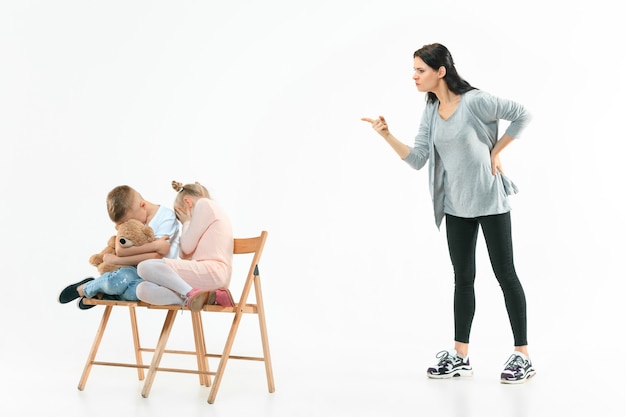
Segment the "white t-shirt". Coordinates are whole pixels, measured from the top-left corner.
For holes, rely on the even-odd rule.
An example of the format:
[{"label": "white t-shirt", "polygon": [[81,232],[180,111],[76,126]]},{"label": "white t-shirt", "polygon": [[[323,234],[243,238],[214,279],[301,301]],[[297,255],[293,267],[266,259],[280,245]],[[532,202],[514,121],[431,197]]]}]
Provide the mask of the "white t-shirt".
[{"label": "white t-shirt", "polygon": [[163,236],[169,236],[170,250],[166,257],[176,259],[179,255],[179,246],[180,224],[173,210],[160,205],[159,208],[154,216],[148,224],[154,231],[155,238],[159,238]]}]

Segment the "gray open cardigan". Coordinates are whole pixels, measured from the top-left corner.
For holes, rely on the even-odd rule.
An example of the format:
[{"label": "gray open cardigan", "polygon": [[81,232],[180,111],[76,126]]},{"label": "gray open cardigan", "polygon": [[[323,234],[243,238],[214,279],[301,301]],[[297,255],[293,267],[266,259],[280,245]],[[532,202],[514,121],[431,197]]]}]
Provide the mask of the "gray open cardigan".
[{"label": "gray open cardigan", "polygon": [[[474,135],[489,145],[490,151],[498,140],[498,123],[500,119],[511,121],[505,132],[516,140],[530,121],[531,115],[522,105],[510,100],[499,98],[477,89],[464,93],[460,105],[464,105],[469,110],[467,120],[463,120],[462,129],[470,129]],[[432,198],[436,225],[439,229],[444,215],[444,169],[434,144],[436,131],[433,127],[436,121],[435,117],[440,117],[438,113],[438,102],[427,103],[423,113],[418,133],[415,138],[415,142],[408,156],[403,160],[415,169],[421,169],[429,160],[429,190]],[[518,189],[513,182],[500,173],[501,185],[507,195],[517,193]]]}]

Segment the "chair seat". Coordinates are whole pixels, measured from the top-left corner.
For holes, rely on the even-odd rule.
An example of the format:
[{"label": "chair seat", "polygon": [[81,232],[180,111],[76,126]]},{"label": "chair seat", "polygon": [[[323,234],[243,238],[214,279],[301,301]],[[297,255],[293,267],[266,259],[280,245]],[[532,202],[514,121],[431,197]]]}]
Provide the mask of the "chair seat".
[{"label": "chair seat", "polygon": [[[96,305],[111,306],[144,307],[149,309],[166,310],[180,310],[189,311],[180,305],[154,305],[141,301],[109,300],[85,297],[82,302],[86,305]],[[209,312],[234,312],[238,307],[238,303],[235,303],[235,306],[230,307],[218,305],[205,305],[202,309],[202,311]],[[243,313],[250,314],[254,314],[258,312],[257,304],[249,303],[242,308]]]},{"label": "chair seat", "polygon": [[141,306],[147,306],[147,304],[140,301],[135,301],[113,300],[109,300],[93,298],[84,297],[81,302],[86,305],[94,305],[117,306],[132,306],[136,307]]}]

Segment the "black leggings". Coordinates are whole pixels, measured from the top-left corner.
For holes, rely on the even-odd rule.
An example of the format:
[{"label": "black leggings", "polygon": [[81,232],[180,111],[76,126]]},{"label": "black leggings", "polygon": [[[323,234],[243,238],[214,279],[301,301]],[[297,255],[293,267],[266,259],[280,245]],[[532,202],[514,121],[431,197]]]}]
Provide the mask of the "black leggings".
[{"label": "black leggings", "polygon": [[475,311],[475,298],[474,285],[476,269],[475,260],[476,245],[479,225],[482,229],[493,270],[503,292],[506,306],[514,338],[515,347],[527,345],[527,323],[525,294],[514,267],[512,242],[510,213],[473,218],[461,218],[446,214],[446,226],[448,245],[455,276],[454,307],[455,333],[455,342],[469,343],[470,331]]}]

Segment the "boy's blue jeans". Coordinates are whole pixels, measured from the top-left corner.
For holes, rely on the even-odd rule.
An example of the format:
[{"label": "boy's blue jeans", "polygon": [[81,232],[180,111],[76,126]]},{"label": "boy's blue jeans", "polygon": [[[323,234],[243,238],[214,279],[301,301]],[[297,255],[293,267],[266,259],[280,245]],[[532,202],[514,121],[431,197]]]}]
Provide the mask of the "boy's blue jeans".
[{"label": "boy's blue jeans", "polygon": [[105,273],[99,277],[89,282],[83,287],[83,291],[86,297],[93,298],[99,293],[111,296],[111,298],[128,301],[137,301],[136,288],[142,280],[138,275],[136,267],[129,266],[123,267],[114,271]]}]

